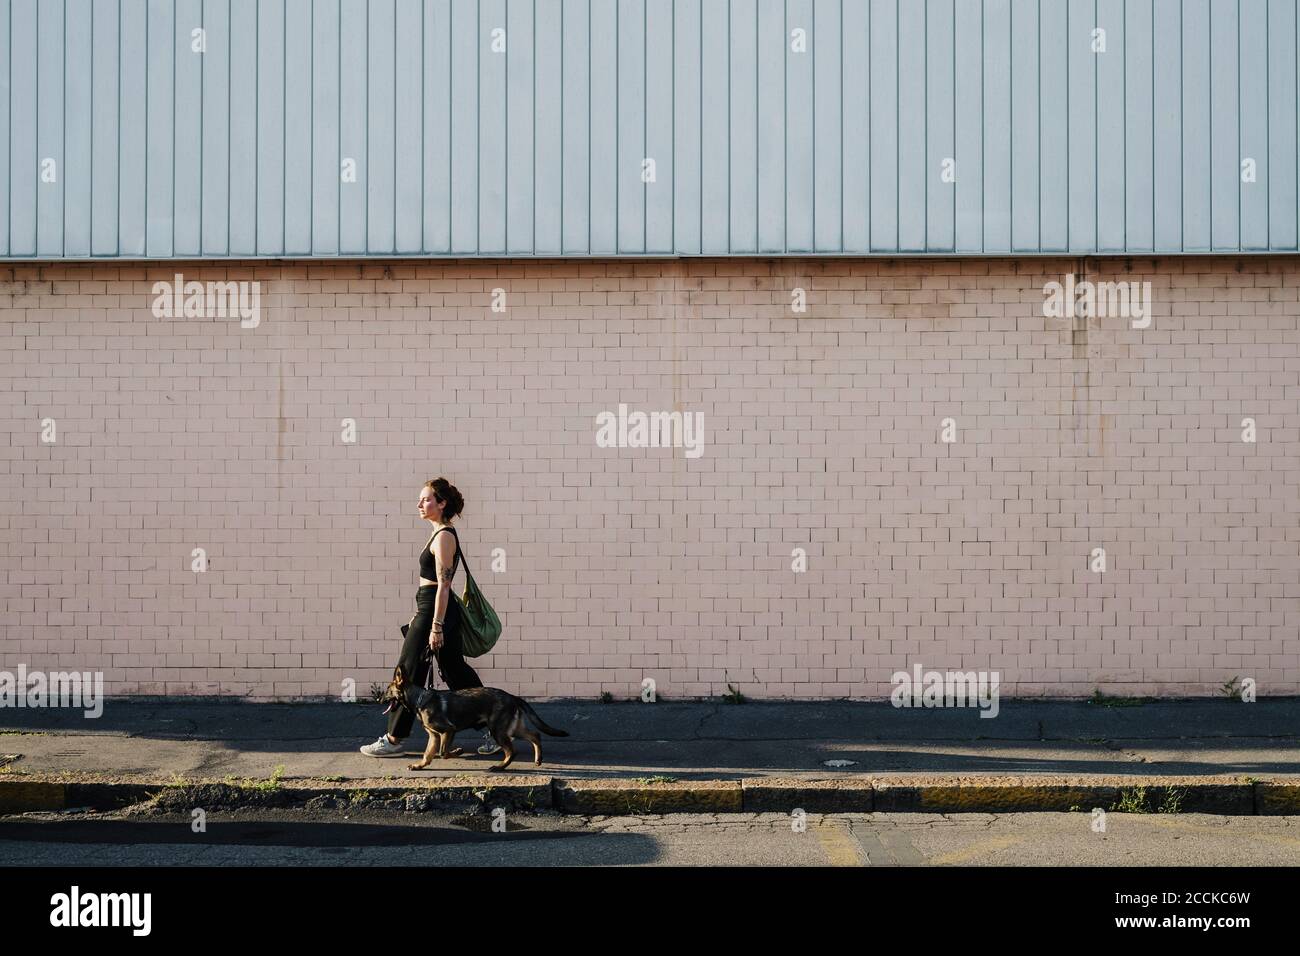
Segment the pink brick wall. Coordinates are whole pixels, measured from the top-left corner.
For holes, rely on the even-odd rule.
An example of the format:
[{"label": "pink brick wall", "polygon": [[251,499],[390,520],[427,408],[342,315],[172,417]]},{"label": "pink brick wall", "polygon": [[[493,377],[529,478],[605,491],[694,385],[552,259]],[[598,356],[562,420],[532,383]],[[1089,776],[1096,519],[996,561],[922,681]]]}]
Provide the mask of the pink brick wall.
[{"label": "pink brick wall", "polygon": [[[632,697],[649,676],[665,698],[719,695],[729,680],[749,697],[885,697],[892,672],[912,667],[999,670],[1003,695],[1212,694],[1231,676],[1254,677],[1261,695],[1300,693],[1300,260],[1280,257],[1113,260],[771,260],[97,264],[15,265],[0,273],[3,422],[3,668],[103,670],[110,694],[221,694],[287,698],[338,694],[346,677],[364,694],[391,671],[416,588],[416,551],[429,533],[413,510],[423,480],[446,474],[466,495],[462,542],[507,630],[480,670],[487,682],[529,696]],[[1087,270],[1088,279],[1150,280],[1154,299],[1152,326],[1138,331],[1122,316],[1071,322],[1042,317],[1045,282]],[[247,330],[234,318],[154,318],[152,284],[181,272],[187,280],[259,280],[262,322]],[[595,416],[618,407],[702,412],[706,442],[698,459],[673,449],[597,448]],[[1092,548],[1107,549],[1107,573],[1088,570]],[[807,288],[807,313],[792,313],[790,289]],[[210,570],[190,571],[192,548],[206,548]],[[340,441],[342,419],[357,420],[357,444]],[[1258,442],[1241,441],[1242,418],[1256,419]],[[955,419],[956,442],[940,442],[941,419]],[[507,291],[505,313],[489,311],[494,287]],[[807,550],[808,571],[792,572],[792,549]],[[44,418],[55,420],[57,443],[41,442]],[[499,547],[506,571],[489,570]]]}]

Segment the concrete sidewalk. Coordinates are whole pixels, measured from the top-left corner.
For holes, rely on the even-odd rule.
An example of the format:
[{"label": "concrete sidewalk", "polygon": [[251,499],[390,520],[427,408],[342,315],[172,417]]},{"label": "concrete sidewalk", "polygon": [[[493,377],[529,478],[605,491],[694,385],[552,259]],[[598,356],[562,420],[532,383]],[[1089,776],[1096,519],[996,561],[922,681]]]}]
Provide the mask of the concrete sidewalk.
[{"label": "concrete sidewalk", "polygon": [[[107,700],[102,717],[91,720],[74,710],[5,708],[0,715],[0,811],[119,805],[162,792],[181,802],[205,786],[206,805],[274,800],[285,806],[362,793],[394,805],[463,800],[588,812],[801,808],[811,810],[1055,810],[1111,804],[1141,791],[1152,809],[1240,813],[1300,813],[1300,699],[1155,701],[1125,707],[1078,702],[1004,700],[996,719],[980,718],[978,709],[898,709],[885,702],[659,702],[654,704],[559,701],[535,705],[546,721],[571,732],[570,738],[544,738],[544,765],[534,769],[529,745],[520,741],[516,761],[505,775],[486,771],[498,758],[473,756],[437,762],[430,771],[407,770],[426,740],[420,729],[407,742],[411,758],[374,759],[356,752],[380,734],[385,722],[376,703],[265,704],[189,699]],[[473,731],[460,735],[461,746],[479,742]]]}]

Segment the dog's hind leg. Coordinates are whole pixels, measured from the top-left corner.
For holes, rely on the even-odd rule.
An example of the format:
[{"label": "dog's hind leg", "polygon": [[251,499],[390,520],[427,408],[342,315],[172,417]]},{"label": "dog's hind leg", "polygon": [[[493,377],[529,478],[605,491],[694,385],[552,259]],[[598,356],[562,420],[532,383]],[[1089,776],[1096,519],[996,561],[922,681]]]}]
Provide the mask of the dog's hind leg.
[{"label": "dog's hind leg", "polygon": [[506,769],[512,762],[514,758],[514,754],[513,741],[507,736],[504,735],[495,737],[497,743],[502,747],[504,758],[502,763],[488,768],[492,771],[501,771]]},{"label": "dog's hind leg", "polygon": [[525,726],[520,735],[526,739],[532,745],[534,752],[534,763],[536,767],[542,765],[541,739],[539,735],[529,727]]},{"label": "dog's hind leg", "polygon": [[455,731],[451,730],[441,734],[440,758],[445,759],[459,756],[464,753],[464,749],[457,747],[452,747]]}]

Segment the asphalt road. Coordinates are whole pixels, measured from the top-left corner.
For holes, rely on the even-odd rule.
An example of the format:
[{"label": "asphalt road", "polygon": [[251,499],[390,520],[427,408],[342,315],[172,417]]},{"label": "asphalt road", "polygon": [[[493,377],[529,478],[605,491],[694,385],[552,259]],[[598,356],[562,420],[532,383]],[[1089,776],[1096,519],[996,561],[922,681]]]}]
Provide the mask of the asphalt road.
[{"label": "asphalt road", "polygon": [[194,833],[189,816],[142,816],[88,813],[30,814],[0,818],[0,866],[239,865],[297,866],[380,865],[544,866],[551,865],[686,866],[1072,865],[1095,866],[1300,866],[1300,817],[1107,814],[1102,833],[1089,812],[1054,814],[809,814],[801,831],[786,814],[713,814],[630,817],[594,817],[518,814],[501,817],[494,833],[491,818],[369,812],[355,814],[243,811],[208,814],[205,833]]}]

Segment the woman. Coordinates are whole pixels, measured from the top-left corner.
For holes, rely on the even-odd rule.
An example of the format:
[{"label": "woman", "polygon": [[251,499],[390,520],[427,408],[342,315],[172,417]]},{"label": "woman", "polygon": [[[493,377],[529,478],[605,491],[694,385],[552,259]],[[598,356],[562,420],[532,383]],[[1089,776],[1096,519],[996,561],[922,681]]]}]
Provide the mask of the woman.
[{"label": "woman", "polygon": [[[426,643],[437,662],[441,678],[451,690],[484,686],[477,674],[464,659],[460,631],[460,605],[453,595],[451,583],[459,562],[458,538],[451,522],[463,510],[464,498],[444,477],[428,481],[423,487],[417,506],[421,517],[434,526],[433,534],[419,554],[420,572],[415,614],[407,629],[398,664],[406,681],[425,686],[429,665]],[[360,747],[362,753],[373,757],[396,756],[405,752],[401,742],[412,730],[414,715],[404,707],[395,707],[389,712],[388,731],[373,743]],[[491,755],[501,749],[486,731],[478,753]]]}]

